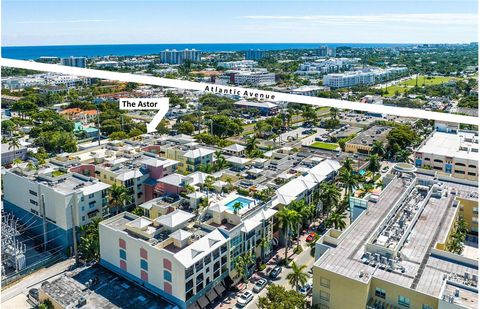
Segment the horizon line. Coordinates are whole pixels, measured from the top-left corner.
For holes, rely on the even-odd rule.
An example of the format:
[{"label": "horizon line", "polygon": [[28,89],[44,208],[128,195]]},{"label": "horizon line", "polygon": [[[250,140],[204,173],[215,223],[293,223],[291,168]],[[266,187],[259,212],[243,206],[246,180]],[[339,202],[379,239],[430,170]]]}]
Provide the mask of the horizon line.
[{"label": "horizon line", "polygon": [[107,43],[77,44],[69,44],[25,45],[1,45],[1,48],[12,48],[35,47],[49,47],[72,46],[100,46],[123,45],[190,45],[208,45],[219,44],[230,45],[241,44],[245,45],[252,44],[353,44],[357,45],[364,44],[378,44],[401,45],[417,45],[421,44],[446,45],[461,45],[474,43],[478,43],[478,41],[471,41],[469,42],[434,42],[436,43],[428,42],[193,42],[159,43]]}]

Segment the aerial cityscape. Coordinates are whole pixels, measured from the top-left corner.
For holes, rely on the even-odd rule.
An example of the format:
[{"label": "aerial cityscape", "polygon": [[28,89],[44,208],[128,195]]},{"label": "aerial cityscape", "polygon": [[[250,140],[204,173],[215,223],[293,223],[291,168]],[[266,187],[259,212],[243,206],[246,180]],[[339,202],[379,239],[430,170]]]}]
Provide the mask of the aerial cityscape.
[{"label": "aerial cityscape", "polygon": [[[131,19],[114,31],[107,25],[119,7],[100,17],[81,8],[70,10],[75,3],[57,5],[71,20],[59,19],[65,30],[77,36],[78,26],[99,27],[98,37],[92,32],[92,40],[66,38],[62,43],[42,32],[55,30],[57,12],[47,12],[50,5],[5,1],[2,7],[2,57],[58,66],[142,75],[142,83],[44,71],[2,65],[1,70],[1,308],[156,308],[181,309],[202,308],[429,309],[478,309],[478,164],[479,146],[478,125],[453,122],[448,117],[462,116],[478,117],[478,41],[469,1],[445,2],[427,15],[421,0],[407,13],[392,3],[375,9],[369,16],[357,2],[347,2],[359,13],[331,14],[338,7],[325,0],[310,4],[311,13],[302,6],[296,16],[290,16],[292,1],[281,2],[274,11],[272,1],[249,2],[251,13],[236,0],[230,6],[214,0],[224,13],[235,8],[241,16],[228,22],[214,13],[240,40],[204,40],[205,24],[193,30],[178,26],[178,40],[120,41],[121,35],[131,37]],[[349,19],[354,28],[349,43],[341,43],[317,32],[318,39],[292,40],[289,27],[338,24],[338,37]],[[371,112],[282,101],[283,94],[301,97],[332,99],[374,107]],[[122,107],[121,102],[154,100],[168,98],[168,111],[159,118],[156,109]],[[372,18],[400,39],[385,40],[383,30],[370,40],[353,40],[370,26]],[[207,85],[199,90],[154,85],[146,79],[158,77]],[[174,1],[140,1],[143,12],[168,7],[174,15],[182,7]],[[212,7],[212,2],[179,1],[201,14]],[[383,112],[383,107],[411,108],[407,118]],[[448,115],[445,121],[420,118],[419,110]],[[265,25],[265,40],[249,36],[249,27]],[[403,22],[419,23],[423,28],[416,34],[402,31]],[[136,30],[142,39],[152,17],[149,11]],[[28,7],[41,13],[37,19],[16,9]],[[108,12],[105,1],[98,1],[98,11]],[[127,1],[118,6],[137,14]],[[449,16],[456,22],[439,22],[437,18]],[[285,43],[275,38],[285,30]],[[325,13],[316,6],[324,4]]]}]

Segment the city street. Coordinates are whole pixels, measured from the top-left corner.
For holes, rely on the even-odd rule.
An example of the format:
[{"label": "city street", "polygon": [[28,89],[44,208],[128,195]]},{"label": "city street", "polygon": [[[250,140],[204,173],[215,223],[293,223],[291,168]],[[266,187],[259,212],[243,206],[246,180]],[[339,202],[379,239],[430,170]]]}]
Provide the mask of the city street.
[{"label": "city street", "polygon": [[[268,274],[278,262],[284,258],[284,247],[280,247],[267,264],[267,268],[263,271],[253,274],[248,283],[246,288],[241,291],[236,293],[232,292],[220,303],[214,308],[218,309],[235,308],[241,308],[236,305],[236,301],[240,294],[247,290],[252,290],[253,287],[256,280],[260,278],[267,278],[270,285],[271,284],[281,285],[287,289],[292,289],[286,278],[291,271],[291,269],[286,267],[282,267],[282,271],[276,280],[272,280],[268,279]],[[299,255],[293,255],[293,248],[296,244],[294,242],[288,252],[288,256],[299,265],[307,265],[306,271],[309,272],[314,263],[314,259],[310,254],[310,248],[305,240],[308,232],[301,236],[301,243],[303,250]],[[268,285],[259,293],[254,293],[254,299],[246,306],[243,308],[252,309],[257,308],[257,303],[260,296],[266,296]],[[311,301],[311,296],[309,296],[307,300]],[[308,276],[311,276],[310,272]]]}]

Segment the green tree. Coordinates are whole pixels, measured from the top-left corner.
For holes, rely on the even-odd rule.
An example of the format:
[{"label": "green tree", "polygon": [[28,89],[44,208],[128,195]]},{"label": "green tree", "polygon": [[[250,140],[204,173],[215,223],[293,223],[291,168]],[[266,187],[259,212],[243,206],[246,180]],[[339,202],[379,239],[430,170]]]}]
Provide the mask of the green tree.
[{"label": "green tree", "polygon": [[21,145],[17,138],[13,137],[9,139],[8,144],[8,148],[9,150],[13,150],[13,156],[15,162],[16,156],[16,150],[20,148]]},{"label": "green tree", "polygon": [[208,199],[210,191],[213,189],[213,184],[215,181],[214,177],[210,175],[206,177],[204,183],[203,182],[203,186],[207,191],[207,199]]},{"label": "green tree", "polygon": [[330,210],[335,208],[339,205],[341,198],[341,193],[337,186],[335,184],[326,182],[322,182],[320,186],[320,193],[319,198],[323,205],[322,210],[323,214],[330,212]]},{"label": "green tree", "polygon": [[258,308],[263,309],[306,309],[307,305],[305,297],[301,294],[293,290],[288,290],[284,287],[277,285],[273,284],[268,287],[266,296],[259,297],[257,304]]},{"label": "green tree", "polygon": [[305,122],[308,123],[312,124],[316,122],[318,119],[317,113],[316,113],[315,109],[310,106],[306,106],[302,113],[302,117],[303,117]]},{"label": "green tree", "polygon": [[233,208],[234,214],[238,214],[239,212],[243,207],[241,203],[239,202],[235,202],[232,208]]},{"label": "green tree", "polygon": [[296,291],[298,292],[300,287],[301,286],[305,285],[305,284],[308,280],[308,274],[304,271],[307,267],[307,265],[298,265],[294,262],[292,262],[291,267],[292,272],[288,274],[286,278],[292,287]]},{"label": "green tree", "polygon": [[373,154],[369,156],[368,161],[367,170],[373,173],[374,174],[380,171],[381,164],[379,158],[380,157],[376,154]]},{"label": "green tree", "polygon": [[300,219],[300,215],[294,210],[286,206],[279,210],[276,215],[284,232],[285,244],[285,265],[289,264],[288,263],[288,250],[289,246],[290,232],[296,228],[297,223]]},{"label": "green tree", "polygon": [[135,207],[132,211],[132,213],[138,216],[143,216],[144,214],[144,209],[140,207],[136,206],[138,207]]},{"label": "green tree", "polygon": [[125,207],[125,205],[131,202],[132,198],[132,197],[129,193],[128,189],[123,186],[115,184],[113,184],[108,190],[110,203],[110,207],[115,209],[115,213],[118,214],[120,209],[121,208]]},{"label": "green tree", "polygon": [[253,257],[251,253],[249,252],[248,252],[241,255],[236,258],[234,263],[236,272],[242,279],[244,283],[248,283],[248,270],[249,266],[253,264],[255,262]]},{"label": "green tree", "polygon": [[93,261],[98,261],[100,257],[99,235],[98,228],[99,223],[103,219],[99,218],[95,218],[88,224],[80,227],[80,237],[79,252],[82,259],[88,262]]},{"label": "green tree", "polygon": [[350,198],[350,197],[358,185],[359,183],[359,177],[350,170],[343,168],[342,167],[339,174],[338,179],[344,186],[346,191],[345,194],[345,203],[348,205]]},{"label": "green tree", "polygon": [[346,224],[344,220],[346,219],[346,215],[343,213],[338,212],[334,212],[329,215],[329,216],[325,221],[325,223],[327,227],[332,227],[332,226],[336,229],[343,230],[346,226]]},{"label": "green tree", "polygon": [[386,151],[385,146],[383,142],[379,140],[377,140],[373,142],[371,153],[373,154],[377,154],[378,156],[383,157],[386,153]]}]

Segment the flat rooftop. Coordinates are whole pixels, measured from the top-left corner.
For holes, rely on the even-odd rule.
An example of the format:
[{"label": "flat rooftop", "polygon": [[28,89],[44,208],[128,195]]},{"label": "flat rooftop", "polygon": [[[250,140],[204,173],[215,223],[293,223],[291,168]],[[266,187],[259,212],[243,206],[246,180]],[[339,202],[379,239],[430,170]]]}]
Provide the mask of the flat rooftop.
[{"label": "flat rooftop", "polygon": [[435,132],[417,152],[437,155],[440,156],[445,156],[470,160],[474,161],[478,161],[478,152],[479,148],[478,139],[478,135],[468,132],[464,132],[460,131],[459,134],[439,132]]},{"label": "flat rooftop", "polygon": [[[401,260],[395,262],[395,269],[389,271],[372,263],[366,264],[362,259],[365,254],[365,244],[381,223],[387,214],[407,189],[408,185],[404,178],[395,178],[382,193],[377,203],[368,202],[368,208],[340,235],[340,241],[337,246],[333,246],[315,262],[315,266],[344,276],[352,279],[367,283],[372,276],[377,278],[436,297],[440,295],[444,282],[444,276],[453,273],[461,275],[477,273],[478,267],[469,266],[444,259],[431,254],[431,250],[436,242],[441,242],[447,235],[450,222],[457,209],[452,203],[456,195],[449,194],[441,198],[431,197],[427,202],[412,229],[404,245],[400,248]],[[443,181],[445,189],[455,188],[459,191],[470,192],[478,188]],[[422,175],[418,175],[418,179],[424,179]]]},{"label": "flat rooftop", "polygon": [[374,141],[380,140],[381,141],[385,141],[387,136],[387,135],[391,129],[390,127],[380,126],[374,126],[364,131],[359,133],[358,135],[348,142],[348,144],[356,144],[372,146]]}]

